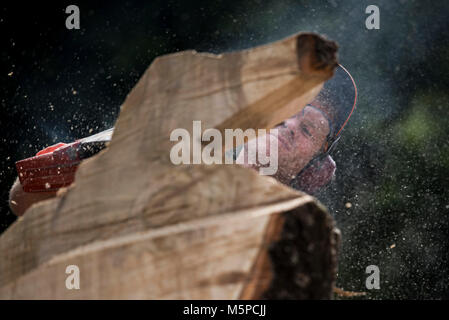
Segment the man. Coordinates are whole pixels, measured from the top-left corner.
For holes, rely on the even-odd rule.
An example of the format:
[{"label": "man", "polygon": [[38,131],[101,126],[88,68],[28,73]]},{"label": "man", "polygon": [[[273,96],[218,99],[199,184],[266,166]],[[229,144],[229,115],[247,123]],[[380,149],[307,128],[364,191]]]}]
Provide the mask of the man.
[{"label": "man", "polygon": [[355,108],[357,91],[354,80],[344,67],[340,66],[336,69],[334,77],[325,83],[323,88],[313,102],[303,108],[301,112],[286,120],[275,128],[279,130],[277,136],[270,134],[254,139],[244,145],[244,152],[238,150],[237,161],[247,167],[258,168],[262,166],[258,163],[254,164],[248,164],[248,150],[254,150],[263,144],[267,144],[267,156],[269,155],[271,142],[277,139],[278,151],[278,171],[272,176],[279,181],[292,187],[303,191],[312,194],[329,183],[334,175],[336,169],[336,165],[330,154]]},{"label": "man", "polygon": [[[355,107],[357,93],[354,81],[348,72],[340,65],[331,80],[327,81],[315,100],[300,112],[277,126],[278,132],[277,136],[269,134],[265,136],[254,139],[243,146],[245,152],[239,152],[236,156],[238,162],[247,167],[258,168],[260,164],[248,164],[247,153],[249,147],[277,139],[278,145],[278,171],[272,176],[283,183],[308,193],[313,193],[329,183],[334,175],[337,166],[329,154],[338,140]],[[16,215],[21,216],[32,204],[56,196],[57,190],[34,192],[25,192],[17,178],[10,192],[10,207]],[[46,148],[37,154],[42,155],[57,150],[66,144],[60,144]],[[266,152],[270,152],[269,143]]]}]

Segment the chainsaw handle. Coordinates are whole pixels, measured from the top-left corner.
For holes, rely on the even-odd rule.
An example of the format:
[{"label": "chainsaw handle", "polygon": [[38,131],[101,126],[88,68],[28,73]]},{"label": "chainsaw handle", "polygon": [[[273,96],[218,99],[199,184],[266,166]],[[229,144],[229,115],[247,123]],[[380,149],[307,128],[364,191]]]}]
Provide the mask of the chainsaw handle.
[{"label": "chainsaw handle", "polygon": [[36,154],[36,156],[42,155],[43,154],[50,153],[64,146],[65,146],[69,145],[65,143],[58,143],[56,144],[43,149]]}]

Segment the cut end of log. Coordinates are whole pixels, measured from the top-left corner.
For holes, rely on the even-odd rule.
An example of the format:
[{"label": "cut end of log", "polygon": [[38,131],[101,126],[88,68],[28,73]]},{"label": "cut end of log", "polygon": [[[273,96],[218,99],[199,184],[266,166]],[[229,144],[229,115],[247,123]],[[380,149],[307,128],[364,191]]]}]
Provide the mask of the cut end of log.
[{"label": "cut end of log", "polygon": [[334,222],[322,205],[312,200],[302,206],[279,215],[273,216],[268,224],[264,244],[253,266],[252,281],[247,284],[242,291],[241,299],[331,299],[334,284],[336,279],[337,263],[337,254],[339,243],[338,229],[335,228]]},{"label": "cut end of log", "polygon": [[298,65],[301,71],[306,74],[316,75],[321,74],[328,78],[332,76],[335,69],[338,66],[337,55],[338,46],[336,42],[326,39],[320,35],[309,33],[302,34],[299,34],[296,39],[296,46],[298,62]]}]

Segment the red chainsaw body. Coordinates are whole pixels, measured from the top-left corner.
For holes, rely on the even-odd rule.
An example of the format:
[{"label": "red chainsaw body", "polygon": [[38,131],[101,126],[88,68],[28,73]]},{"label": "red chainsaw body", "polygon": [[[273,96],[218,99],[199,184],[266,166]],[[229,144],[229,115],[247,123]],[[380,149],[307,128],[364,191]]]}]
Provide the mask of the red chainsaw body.
[{"label": "red chainsaw body", "polygon": [[77,141],[69,144],[59,143],[55,145],[38,152],[36,156],[21,160],[16,162],[16,167],[20,182],[25,192],[46,192],[55,191],[62,187],[70,185],[74,180],[76,171],[81,160],[78,147],[81,142]]}]

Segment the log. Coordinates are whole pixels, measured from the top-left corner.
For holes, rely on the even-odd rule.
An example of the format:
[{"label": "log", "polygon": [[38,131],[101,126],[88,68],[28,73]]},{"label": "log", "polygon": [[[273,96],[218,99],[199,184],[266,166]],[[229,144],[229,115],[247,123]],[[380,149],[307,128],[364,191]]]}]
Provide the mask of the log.
[{"label": "log", "polygon": [[[336,44],[315,34],[300,33],[283,40],[247,50],[216,55],[186,51],[156,58],[123,103],[111,142],[105,150],[81,163],[72,186],[60,190],[56,198],[35,204],[0,237],[0,299],[220,299],[331,298],[336,271],[338,238],[332,218],[316,199],[279,183],[270,177],[259,175],[256,171],[235,165],[174,165],[169,157],[171,147],[170,132],[177,128],[191,129],[193,120],[201,120],[203,128],[242,128],[270,128],[299,111],[316,96],[325,81],[331,77],[336,66]],[[80,289],[67,290],[65,268],[74,264],[80,269]]]}]

